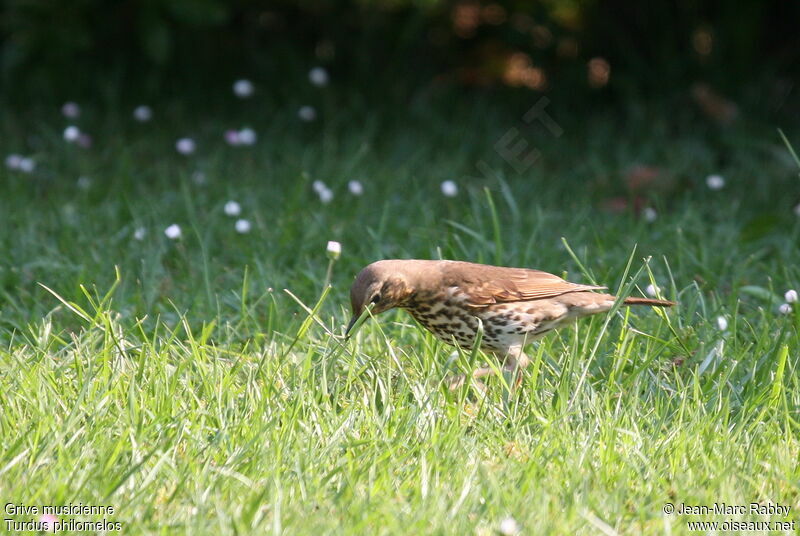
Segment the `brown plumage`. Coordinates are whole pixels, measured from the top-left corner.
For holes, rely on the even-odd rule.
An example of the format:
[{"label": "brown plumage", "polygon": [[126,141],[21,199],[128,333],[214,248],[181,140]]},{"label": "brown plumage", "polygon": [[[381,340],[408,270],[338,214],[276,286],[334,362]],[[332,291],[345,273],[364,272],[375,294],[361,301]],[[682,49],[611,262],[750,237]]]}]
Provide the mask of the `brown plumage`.
[{"label": "brown plumage", "polygon": [[[347,329],[348,334],[367,306],[372,305],[371,313],[376,314],[394,308],[405,308],[423,327],[445,342],[471,347],[481,323],[484,331],[481,347],[501,358],[504,370],[513,371],[527,365],[530,361],[523,351],[524,345],[578,318],[607,311],[613,306],[616,298],[609,294],[594,292],[606,287],[572,283],[550,273],[529,269],[500,267],[455,261],[408,260],[383,260],[368,265],[357,276],[351,288],[352,317]],[[625,305],[673,306],[675,302],[629,296],[623,301]],[[492,368],[483,368],[474,372],[475,377],[491,374]]]}]

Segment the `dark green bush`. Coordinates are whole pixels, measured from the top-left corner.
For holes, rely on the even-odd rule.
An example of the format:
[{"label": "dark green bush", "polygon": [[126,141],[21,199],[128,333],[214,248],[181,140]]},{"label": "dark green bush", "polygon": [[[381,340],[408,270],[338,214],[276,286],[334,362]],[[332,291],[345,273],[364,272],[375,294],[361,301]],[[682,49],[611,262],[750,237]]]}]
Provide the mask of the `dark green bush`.
[{"label": "dark green bush", "polygon": [[628,2],[624,0],[459,1],[424,0],[304,0],[300,2],[251,0],[6,0],[3,8],[0,59],[5,92],[26,95],[96,92],[96,86],[110,80],[118,86],[161,91],[175,80],[193,80],[203,85],[245,72],[275,77],[318,61],[334,64],[341,76],[363,85],[402,82],[411,86],[432,81],[479,86],[510,83],[505,75],[511,56],[540,70],[527,73],[527,82],[510,82],[514,85],[537,85],[538,76],[545,75],[540,88],[563,86],[573,89],[587,87],[587,62],[598,56],[611,66],[610,90],[653,92],[676,85],[686,87],[700,78],[731,89],[764,74],[797,75],[800,41],[795,37],[800,4],[780,0]]}]

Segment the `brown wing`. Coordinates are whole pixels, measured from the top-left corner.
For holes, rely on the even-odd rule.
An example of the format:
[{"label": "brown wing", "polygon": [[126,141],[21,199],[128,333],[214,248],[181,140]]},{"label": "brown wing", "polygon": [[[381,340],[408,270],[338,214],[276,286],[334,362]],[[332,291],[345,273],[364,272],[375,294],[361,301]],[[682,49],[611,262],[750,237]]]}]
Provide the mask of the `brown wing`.
[{"label": "brown wing", "polygon": [[536,270],[465,264],[454,268],[458,272],[453,279],[466,295],[468,303],[475,307],[483,307],[494,304],[512,302],[545,299],[573,292],[600,290],[607,287],[577,284],[572,283],[552,274]]}]

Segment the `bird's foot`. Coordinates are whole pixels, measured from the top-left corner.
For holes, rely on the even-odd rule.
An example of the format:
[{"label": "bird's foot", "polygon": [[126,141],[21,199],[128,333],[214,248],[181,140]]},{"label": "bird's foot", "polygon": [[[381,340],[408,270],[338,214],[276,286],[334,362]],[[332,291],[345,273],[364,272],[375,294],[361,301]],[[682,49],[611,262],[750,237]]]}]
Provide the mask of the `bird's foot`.
[{"label": "bird's foot", "polygon": [[[448,390],[453,391],[460,389],[466,382],[467,376],[462,374],[451,377],[447,382]],[[470,384],[482,393],[486,393],[487,389],[485,383],[478,379],[482,376],[474,374],[472,376],[473,380]]]}]

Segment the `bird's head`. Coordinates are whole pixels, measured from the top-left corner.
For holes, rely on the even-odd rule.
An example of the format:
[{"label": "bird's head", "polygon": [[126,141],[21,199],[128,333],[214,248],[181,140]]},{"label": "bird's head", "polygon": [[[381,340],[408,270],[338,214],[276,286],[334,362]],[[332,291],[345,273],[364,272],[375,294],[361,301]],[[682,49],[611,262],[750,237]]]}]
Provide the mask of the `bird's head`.
[{"label": "bird's head", "polygon": [[356,277],[350,293],[352,316],[346,331],[348,337],[351,330],[368,306],[372,314],[377,314],[402,305],[411,293],[406,272],[401,261],[386,260],[373,263],[364,268]]}]

